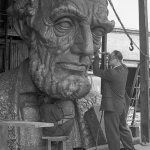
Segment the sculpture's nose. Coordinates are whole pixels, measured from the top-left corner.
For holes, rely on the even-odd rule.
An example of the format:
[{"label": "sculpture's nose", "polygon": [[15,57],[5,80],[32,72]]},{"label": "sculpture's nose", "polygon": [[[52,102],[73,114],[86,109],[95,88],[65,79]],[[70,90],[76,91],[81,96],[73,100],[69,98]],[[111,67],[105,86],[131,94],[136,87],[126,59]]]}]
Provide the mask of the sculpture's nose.
[{"label": "sculpture's nose", "polygon": [[77,53],[81,55],[88,55],[86,56],[91,55],[93,55],[93,42],[91,30],[89,25],[83,25],[79,28],[81,29],[79,30],[77,35],[76,33],[75,42],[74,44],[77,46],[73,46],[71,50],[75,53]]},{"label": "sculpture's nose", "polygon": [[93,42],[92,35],[91,31],[90,26],[86,26],[88,25],[84,26],[83,27],[81,31],[81,35],[83,39],[83,45],[82,43],[83,49],[82,50],[85,55],[92,55],[93,53]]}]

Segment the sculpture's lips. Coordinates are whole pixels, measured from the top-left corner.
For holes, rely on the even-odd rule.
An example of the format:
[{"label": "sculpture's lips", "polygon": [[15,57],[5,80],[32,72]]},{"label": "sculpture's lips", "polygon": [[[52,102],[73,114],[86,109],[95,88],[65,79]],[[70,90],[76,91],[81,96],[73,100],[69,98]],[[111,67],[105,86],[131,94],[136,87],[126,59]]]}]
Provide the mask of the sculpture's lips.
[{"label": "sculpture's lips", "polygon": [[86,71],[86,67],[87,69],[86,65],[81,65],[74,63],[57,63],[58,66],[62,68],[66,68],[66,69],[70,70],[83,71],[81,72]]}]

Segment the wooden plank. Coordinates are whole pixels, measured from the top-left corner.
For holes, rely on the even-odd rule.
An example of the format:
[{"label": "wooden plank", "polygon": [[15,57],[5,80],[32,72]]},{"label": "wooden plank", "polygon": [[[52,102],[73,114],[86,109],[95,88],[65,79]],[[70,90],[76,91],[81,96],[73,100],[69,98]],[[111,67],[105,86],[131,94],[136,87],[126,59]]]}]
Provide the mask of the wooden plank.
[{"label": "wooden plank", "polygon": [[52,123],[39,122],[35,122],[23,121],[0,121],[0,125],[13,126],[24,127],[22,126],[29,127],[33,127],[37,128],[44,127],[52,127],[55,125]]},{"label": "wooden plank", "polygon": [[[141,82],[140,96],[141,118],[141,136],[142,142],[146,137],[146,141],[149,142],[150,142],[150,118],[149,113],[150,115],[149,100],[149,61],[141,52],[140,55],[140,84]],[[149,49],[148,32],[148,23],[147,6],[147,0],[139,0],[139,22],[140,44],[140,48],[142,52],[149,56]]]}]

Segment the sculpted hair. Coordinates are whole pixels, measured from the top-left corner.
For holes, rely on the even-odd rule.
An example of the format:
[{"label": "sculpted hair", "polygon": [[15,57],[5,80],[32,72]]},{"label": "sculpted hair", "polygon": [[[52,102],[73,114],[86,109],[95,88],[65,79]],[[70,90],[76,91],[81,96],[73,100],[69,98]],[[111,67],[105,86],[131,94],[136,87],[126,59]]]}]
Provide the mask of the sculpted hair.
[{"label": "sculpted hair", "polygon": [[9,7],[8,6],[7,13],[11,16],[19,15],[20,17],[29,16],[27,15],[31,16],[34,15],[38,8],[38,4],[39,0],[18,0],[14,1]]}]

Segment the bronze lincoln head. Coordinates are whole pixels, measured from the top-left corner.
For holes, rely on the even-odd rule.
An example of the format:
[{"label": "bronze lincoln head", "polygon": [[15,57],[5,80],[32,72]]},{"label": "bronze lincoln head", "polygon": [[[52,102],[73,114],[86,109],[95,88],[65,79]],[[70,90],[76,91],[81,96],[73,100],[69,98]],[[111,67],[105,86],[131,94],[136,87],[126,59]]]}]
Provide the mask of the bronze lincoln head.
[{"label": "bronze lincoln head", "polygon": [[102,35],[112,31],[114,25],[114,21],[108,21],[107,17],[108,13],[107,6],[107,0],[16,0],[16,1],[12,8],[13,12],[14,27],[20,36],[27,44],[30,50],[30,54],[29,71],[31,75],[33,80],[39,89],[43,91],[49,95],[56,97],[70,99],[75,99],[80,98],[86,95],[89,91],[91,86],[87,77],[87,71],[91,63],[91,59],[94,51],[100,48],[101,44],[101,39]]}]

